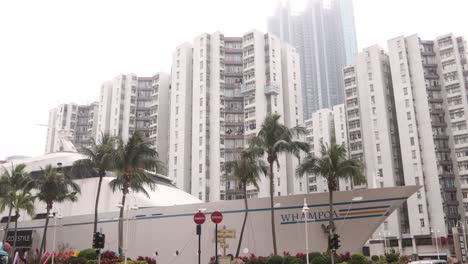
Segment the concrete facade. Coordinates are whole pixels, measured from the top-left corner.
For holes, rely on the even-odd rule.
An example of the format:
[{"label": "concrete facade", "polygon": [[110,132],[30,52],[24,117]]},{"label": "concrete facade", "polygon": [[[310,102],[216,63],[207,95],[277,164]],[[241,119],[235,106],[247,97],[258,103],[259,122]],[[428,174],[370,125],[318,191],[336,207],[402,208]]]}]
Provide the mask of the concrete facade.
[{"label": "concrete facade", "polygon": [[[241,189],[235,178],[225,173],[224,163],[236,159],[246,145],[249,137],[257,133],[267,113],[281,113],[281,122],[290,127],[302,124],[302,114],[300,96],[300,71],[298,54],[295,49],[280,42],[276,37],[256,31],[251,31],[240,37],[226,37],[221,33],[203,34],[195,38],[193,44],[184,44],[177,49],[177,55],[173,59],[173,87],[175,82],[189,90],[183,96],[174,92],[172,104],[178,105],[171,108],[171,124],[177,125],[179,133],[183,130],[186,137],[171,141],[170,149],[178,149],[169,153],[169,176],[177,181],[177,185],[202,200],[207,201],[214,201],[222,199],[238,199],[242,197]],[[279,196],[302,190],[302,184],[293,178],[296,160],[281,155],[280,160],[280,167],[275,176],[275,194]],[[252,197],[268,195],[268,180],[263,177],[260,182],[260,190],[256,190],[253,186],[248,186],[248,195]],[[192,142],[190,147],[178,148],[186,143],[189,134]],[[187,111],[180,112],[173,108],[182,107]],[[176,136],[171,134],[171,140]],[[191,119],[191,124],[186,122]]]}]

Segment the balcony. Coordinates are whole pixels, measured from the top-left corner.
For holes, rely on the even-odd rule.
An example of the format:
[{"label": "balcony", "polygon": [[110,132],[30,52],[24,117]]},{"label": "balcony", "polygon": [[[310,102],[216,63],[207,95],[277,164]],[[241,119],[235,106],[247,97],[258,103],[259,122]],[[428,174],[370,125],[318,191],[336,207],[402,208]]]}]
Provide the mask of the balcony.
[{"label": "balcony", "polygon": [[253,91],[255,91],[255,85],[249,85],[241,84],[241,92],[242,94],[247,93]]},{"label": "balcony", "polygon": [[275,95],[279,94],[280,90],[279,86],[276,84],[269,84],[271,85],[267,85],[266,84],[265,89],[264,91],[265,95],[277,94]]}]

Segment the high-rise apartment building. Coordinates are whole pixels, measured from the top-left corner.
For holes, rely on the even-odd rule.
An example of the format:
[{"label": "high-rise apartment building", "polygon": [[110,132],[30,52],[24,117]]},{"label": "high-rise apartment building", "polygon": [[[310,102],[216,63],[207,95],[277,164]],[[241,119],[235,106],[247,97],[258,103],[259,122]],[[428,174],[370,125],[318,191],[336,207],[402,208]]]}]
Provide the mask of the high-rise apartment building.
[{"label": "high-rise apartment building", "polygon": [[[378,244],[374,241],[389,241],[404,254],[424,253],[430,251],[425,245],[432,245],[434,238],[448,238],[453,227],[464,222],[464,197],[468,196],[466,189],[465,169],[468,132],[466,125],[466,113],[468,106],[466,94],[468,67],[466,61],[466,44],[463,38],[448,34],[433,40],[422,40],[416,35],[395,38],[388,41],[389,55],[376,46],[369,47],[359,54],[355,65],[344,68],[344,78],[350,151],[351,157],[365,161],[368,188],[376,188],[405,185],[418,185],[422,188],[400,208],[390,216],[371,238],[371,250],[377,250]],[[442,245],[441,250],[446,251],[447,247]]]},{"label": "high-rise apartment building", "polygon": [[312,113],[323,108],[328,108],[344,102],[342,76],[342,70],[345,65],[353,63],[357,49],[352,0],[334,0],[330,1],[318,0],[310,0],[302,13],[292,15],[289,3],[284,6],[279,6],[274,16],[268,19],[268,31],[277,36],[283,41],[291,44],[296,47],[301,59],[301,77],[304,115],[306,119],[311,118]]},{"label": "high-rise apartment building", "polygon": [[169,102],[169,75],[164,73],[159,73],[151,77],[140,77],[134,74],[120,75],[102,84],[99,105],[99,115],[97,121],[97,138],[103,133],[107,133],[113,136],[120,136],[125,142],[135,131],[139,131],[152,142],[154,147],[158,150],[160,160],[166,163],[167,159],[168,122]]},{"label": "high-rise apartment building", "polygon": [[[349,145],[350,157],[362,161],[365,166],[365,174],[367,178],[366,188],[378,188],[400,186],[405,185],[403,174],[397,122],[389,59],[387,53],[378,46],[370,46],[359,53],[355,64],[347,66],[344,70],[344,78],[347,118],[349,134]],[[408,213],[406,203],[387,218],[384,223],[374,234],[372,238],[377,240],[390,238],[391,234],[401,242],[402,234],[409,234]],[[412,211],[413,215],[418,211]]]},{"label": "high-rise apartment building", "polygon": [[[309,143],[311,148],[310,153],[317,157],[321,157],[321,148],[322,144],[329,145],[333,137],[337,144],[343,144],[348,145],[348,138],[346,122],[346,113],[344,104],[334,106],[332,109],[321,109],[313,113],[311,118],[304,121],[306,132],[305,138],[307,143]],[[318,192],[325,192],[329,190],[325,180],[317,175],[307,175],[307,187],[309,193]],[[351,190],[351,181],[344,179],[339,179],[339,190]]]},{"label": "high-rise apartment building", "polygon": [[[246,147],[248,138],[258,132],[267,113],[278,113],[282,115],[281,122],[290,127],[302,124],[302,107],[300,97],[300,70],[298,54],[294,48],[281,42],[277,37],[252,30],[240,37],[226,37],[221,33],[203,34],[195,38],[193,44],[184,44],[179,47],[173,57],[171,124],[169,167],[169,176],[176,180],[177,185],[206,201],[242,198],[242,193],[239,184],[233,176],[226,173],[224,164],[239,157],[240,152]],[[279,167],[275,174],[275,195],[284,195],[306,189],[301,180],[296,180],[294,176],[295,164],[299,161],[281,154]],[[261,178],[259,191],[252,186],[248,186],[248,196],[267,196],[269,191],[267,178]],[[187,148],[184,144],[191,135],[191,149]],[[177,91],[177,84],[181,92]]]},{"label": "high-rise apartment building", "polygon": [[48,128],[45,153],[50,153],[59,151],[70,150],[68,146],[64,146],[64,142],[60,139],[66,139],[71,141],[77,150],[88,145],[90,138],[95,136],[96,132],[96,128],[95,124],[97,120],[98,103],[96,102],[88,105],[78,105],[74,103],[62,104],[57,107],[50,110],[49,115]]}]

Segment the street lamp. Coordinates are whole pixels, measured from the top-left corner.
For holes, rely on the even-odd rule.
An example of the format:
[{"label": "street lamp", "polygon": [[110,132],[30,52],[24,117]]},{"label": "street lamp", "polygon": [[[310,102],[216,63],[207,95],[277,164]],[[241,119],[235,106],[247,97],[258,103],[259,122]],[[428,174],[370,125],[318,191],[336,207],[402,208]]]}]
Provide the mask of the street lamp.
[{"label": "street lamp", "polygon": [[431,227],[431,233],[434,234],[435,234],[436,238],[436,245],[437,257],[439,261],[440,259],[439,249],[438,242],[438,233],[440,233],[440,230],[436,229],[438,230],[433,230]]},{"label": "street lamp", "polygon": [[56,245],[56,241],[57,223],[57,219],[62,219],[62,215],[59,213],[56,215],[52,213],[48,215],[50,216],[48,217],[54,217],[54,227],[53,242],[52,259],[52,264],[54,264],[55,256]]},{"label": "street lamp", "polygon": [[303,207],[302,212],[305,216],[305,223],[304,221],[305,229],[305,239],[306,259],[306,263],[309,264],[308,251],[309,253],[308,236],[308,216],[309,208],[306,201],[306,198],[304,198],[304,203]]},{"label": "street lamp", "polygon": [[[129,220],[130,218],[129,209],[132,210],[137,210],[140,208],[136,205],[129,207],[129,205],[126,206],[126,211],[127,217],[123,219],[127,220],[126,221],[125,242],[124,255],[124,264],[127,264],[127,260],[128,242],[128,238]],[[117,206],[119,208],[123,208],[123,205],[119,203]]]}]

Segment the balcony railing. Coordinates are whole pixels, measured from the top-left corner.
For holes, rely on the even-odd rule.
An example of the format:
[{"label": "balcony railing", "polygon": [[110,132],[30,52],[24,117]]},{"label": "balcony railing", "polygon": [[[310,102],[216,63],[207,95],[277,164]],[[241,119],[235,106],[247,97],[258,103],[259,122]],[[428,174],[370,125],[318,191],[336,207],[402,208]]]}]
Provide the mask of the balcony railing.
[{"label": "balcony railing", "polygon": [[278,85],[276,84],[269,84],[271,85],[266,85],[264,91],[266,95],[275,94],[279,94],[280,89]]},{"label": "balcony railing", "polygon": [[241,93],[246,93],[252,91],[256,90],[255,89],[255,85],[249,85],[241,84]]}]

